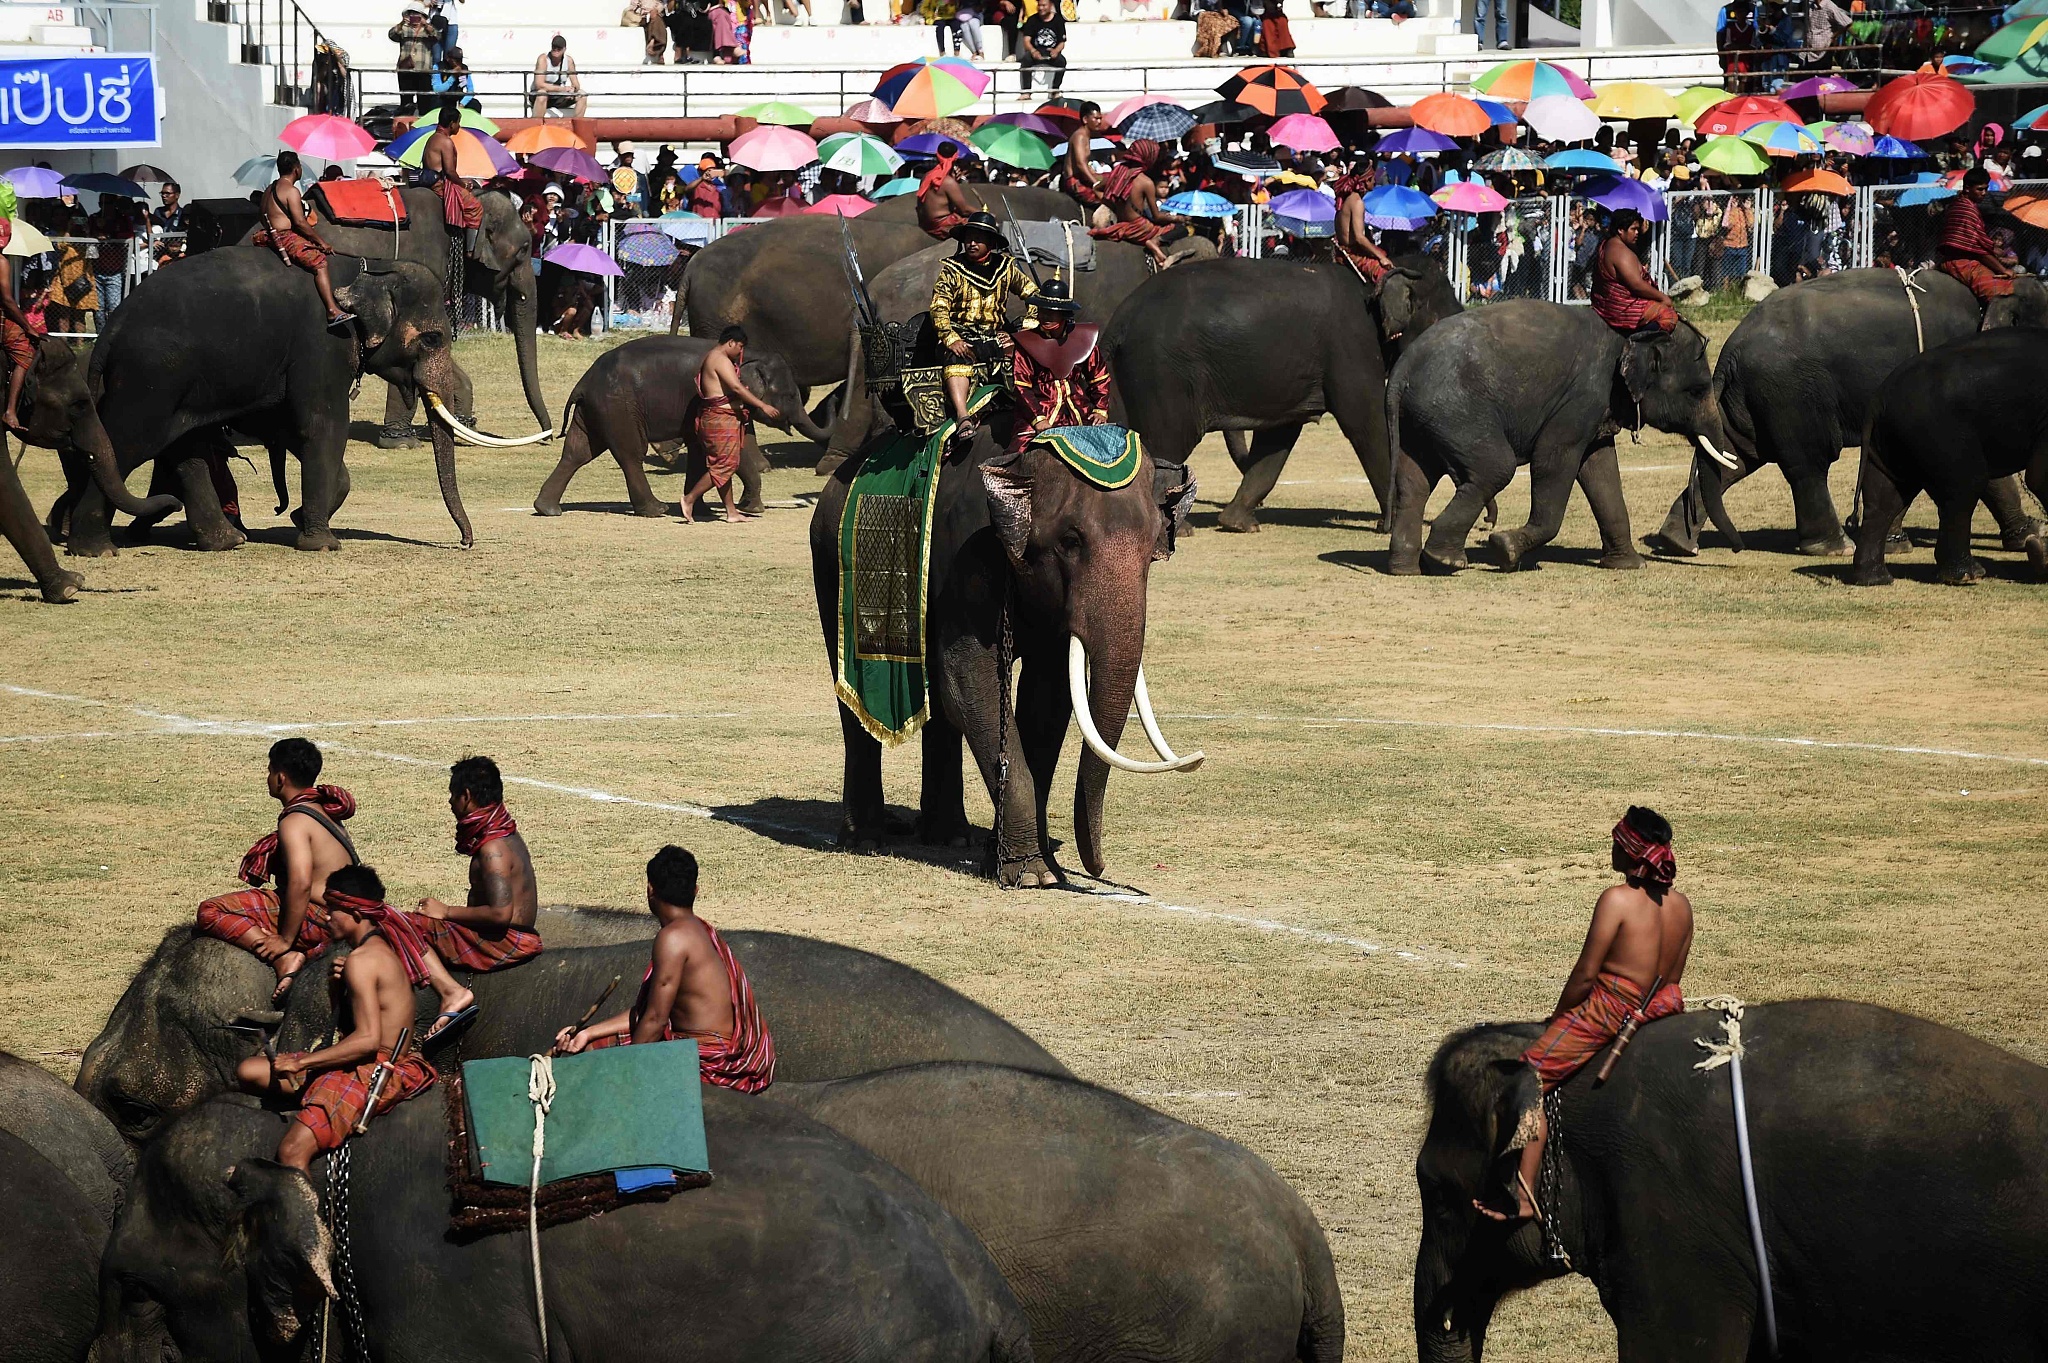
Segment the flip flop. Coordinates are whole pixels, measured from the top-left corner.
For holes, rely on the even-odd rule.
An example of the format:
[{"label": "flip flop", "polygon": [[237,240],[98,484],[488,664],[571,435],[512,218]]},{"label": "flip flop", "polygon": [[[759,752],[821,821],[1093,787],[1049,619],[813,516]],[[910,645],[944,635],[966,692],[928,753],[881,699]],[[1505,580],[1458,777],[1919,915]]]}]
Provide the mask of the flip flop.
[{"label": "flip flop", "polygon": [[422,1049],[437,1048],[451,1041],[474,1021],[480,1009],[473,1004],[464,1008],[440,1013],[421,1042]]}]

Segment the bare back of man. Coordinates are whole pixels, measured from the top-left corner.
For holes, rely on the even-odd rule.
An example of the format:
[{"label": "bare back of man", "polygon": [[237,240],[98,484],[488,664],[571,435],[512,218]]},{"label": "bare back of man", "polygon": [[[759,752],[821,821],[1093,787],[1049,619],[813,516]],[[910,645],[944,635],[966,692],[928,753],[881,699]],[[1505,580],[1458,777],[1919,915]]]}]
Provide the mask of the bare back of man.
[{"label": "bare back of man", "polygon": [[735,1012],[726,968],[712,946],[705,923],[691,915],[663,926],[653,949],[654,974],[649,993],[649,1018],[643,1018],[638,1029],[648,1029],[653,1035],[635,1040],[658,1039],[661,1033],[660,1003],[665,994],[669,1001],[665,1019],[675,1037],[730,1037],[735,1029]]},{"label": "bare back of man", "polygon": [[486,844],[471,859],[469,907],[492,907],[506,914],[501,921],[510,926],[530,928],[535,924],[538,906],[537,882],[529,850],[522,836],[516,832]]},{"label": "bare back of man", "polygon": [[1340,249],[1350,256],[1363,273],[1369,273],[1368,265],[1376,267],[1380,275],[1391,267],[1391,260],[1372,238],[1365,219],[1363,194],[1354,192],[1344,196],[1339,208],[1335,228],[1335,240]]},{"label": "bare back of man", "polygon": [[442,175],[456,175],[458,153],[452,136],[444,129],[438,127],[430,134],[422,151],[421,162],[422,169]]},{"label": "bare back of man", "polygon": [[280,902],[277,932],[257,943],[254,954],[272,964],[281,982],[292,978],[305,963],[305,953],[292,947],[308,912],[316,908],[325,914],[327,907],[324,897],[327,880],[333,872],[355,864],[355,856],[315,814],[299,808],[285,810],[278,823],[279,853],[283,859],[283,872],[278,877]]},{"label": "bare back of man", "polygon": [[1647,996],[1653,985],[1679,983],[1688,960],[1693,934],[1693,912],[1688,897],[1674,888],[1664,890],[1661,901],[1644,888],[1626,883],[1607,888],[1595,905],[1595,931],[1600,930],[1603,916],[1612,922],[1612,938],[1593,974],[1612,973],[1627,979]]}]

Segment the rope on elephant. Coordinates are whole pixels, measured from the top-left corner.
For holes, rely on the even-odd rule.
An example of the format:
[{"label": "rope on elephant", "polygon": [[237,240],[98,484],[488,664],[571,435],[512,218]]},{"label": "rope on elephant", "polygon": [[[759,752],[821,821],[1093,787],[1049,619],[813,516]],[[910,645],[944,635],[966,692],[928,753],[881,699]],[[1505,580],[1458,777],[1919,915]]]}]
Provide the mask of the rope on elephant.
[{"label": "rope on elephant", "polygon": [[529,1056],[530,1066],[528,1097],[534,1108],[534,1132],[532,1144],[532,1164],[529,1189],[529,1239],[541,1357],[545,1359],[548,1355],[546,1312],[539,1244],[537,1201],[541,1167],[545,1148],[545,1122],[556,1093],[551,1057],[544,1054],[533,1054]]},{"label": "rope on elephant", "polygon": [[1720,1011],[1723,1040],[1716,1042],[1698,1038],[1695,1043],[1709,1053],[1694,1069],[1705,1072],[1725,1066],[1730,1070],[1736,1140],[1749,1234],[1757,1268],[1765,1338],[1771,1358],[1779,1357],[1779,1340],[1771,1275],[1762,1226],[1747,1113],[1742,1063],[1745,1052],[1740,1023],[1746,1006],[1734,996],[1716,996],[1701,1001],[1701,1009]]},{"label": "rope on elephant", "polygon": [[1894,264],[1893,268],[1905,290],[1907,299],[1911,307],[1916,333],[1916,353],[1925,353],[1924,332],[1921,311],[1916,295],[1926,290],[1917,283],[1917,276],[1927,267],[1919,266],[1910,271]]}]

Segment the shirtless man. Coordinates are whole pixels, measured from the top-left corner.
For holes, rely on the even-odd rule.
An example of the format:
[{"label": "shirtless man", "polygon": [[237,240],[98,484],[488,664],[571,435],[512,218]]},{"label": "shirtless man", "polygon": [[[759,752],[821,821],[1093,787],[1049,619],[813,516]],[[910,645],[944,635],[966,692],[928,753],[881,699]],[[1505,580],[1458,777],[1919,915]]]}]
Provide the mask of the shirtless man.
[{"label": "shirtless man", "polygon": [[[391,1062],[400,1033],[414,1021],[414,996],[406,947],[395,944],[386,925],[396,913],[383,903],[384,887],[372,867],[353,866],[337,870],[330,878],[330,920],[335,937],[352,945],[338,973],[347,993],[349,1032],[330,1046],[309,1052],[286,1052],[272,1059],[260,1053],[241,1062],[236,1073],[240,1085],[249,1092],[299,1094],[299,1106],[279,1143],[277,1162],[305,1173],[316,1154],[340,1147],[369,1108],[369,1091],[378,1065]],[[380,1115],[433,1084],[438,1075],[423,1057],[411,1049],[393,1063],[373,1115]]]},{"label": "shirtless man", "polygon": [[[308,740],[294,737],[277,741],[268,753],[267,790],[282,806],[275,831],[255,843],[240,863],[239,878],[255,888],[208,899],[198,907],[198,931],[245,948],[273,967],[278,978],[274,998],[282,998],[305,961],[331,939],[324,886],[335,871],[359,864],[359,857],[342,823],[354,815],[357,803],[345,788],[316,784],[324,761],[318,748]],[[274,877],[277,890],[259,888]]]},{"label": "shirtless man", "polygon": [[1370,234],[1364,211],[1364,194],[1373,187],[1373,176],[1369,169],[1363,172],[1354,171],[1339,178],[1332,187],[1339,203],[1335,227],[1335,243],[1368,283],[1376,285],[1393,266],[1390,258]]},{"label": "shirtless man", "polygon": [[[483,972],[514,967],[540,954],[543,944],[534,929],[538,905],[536,879],[528,848],[504,802],[501,773],[491,758],[471,755],[452,765],[449,786],[449,807],[456,820],[456,852],[470,858],[469,893],[464,905],[451,905],[431,896],[419,901],[413,924],[445,965]],[[431,1039],[464,1019],[473,1004],[472,992],[455,984],[451,975],[441,1001],[442,1013],[424,1039]]]},{"label": "shirtless man", "polygon": [[555,1042],[563,1054],[573,1055],[590,1048],[694,1038],[699,1042],[700,1075],[704,1082],[754,1094],[773,1082],[774,1043],[755,1003],[746,974],[714,928],[693,913],[698,887],[698,862],[685,848],[664,846],[647,864],[647,905],[661,926],[652,946],[652,959],[632,1009],[582,1029],[563,1027]]},{"label": "shirtless man", "polygon": [[[1632,1017],[1645,1022],[1684,1010],[1681,981],[1693,940],[1693,912],[1688,898],[1671,887],[1677,871],[1670,823],[1651,809],[1631,806],[1613,830],[1612,866],[1625,880],[1600,894],[1580,956],[1565,985],[1546,1031],[1521,1057],[1536,1071],[1543,1094],[1566,1082],[1614,1040]],[[1515,1211],[1511,1216],[1475,1198],[1476,1209],[1495,1221],[1530,1219],[1541,1215],[1535,1196],[1547,1131],[1539,1105],[1535,1133],[1522,1150],[1514,1189]]]},{"label": "shirtless man", "polygon": [[[11,261],[0,255],[0,352],[4,352],[10,368],[4,414],[0,419],[6,428],[20,434],[24,431],[18,415],[19,399],[27,377],[36,363],[39,332],[15,299]],[[12,221],[0,217],[0,247],[5,247],[12,238]]]},{"label": "shirtless man", "polygon": [[1108,228],[1091,228],[1091,235],[1099,239],[1124,241],[1144,246],[1158,269],[1167,268],[1168,260],[1161,244],[1170,244],[1190,234],[1183,220],[1160,209],[1154,174],[1163,152],[1158,142],[1140,138],[1127,144],[1101,185],[1103,198],[1116,212],[1118,221]]},{"label": "shirtless man", "polygon": [[685,493],[680,514],[685,523],[693,523],[695,506],[711,487],[716,486],[724,504],[724,521],[736,523],[756,518],[737,509],[731,479],[738,468],[746,437],[746,423],[742,412],[734,403],[735,397],[756,409],[771,423],[781,420],[779,411],[751,392],[741,381],[738,371],[745,358],[746,332],[736,325],[723,328],[718,343],[706,353],[696,377],[696,397],[690,408],[689,440],[705,458],[705,471]]},{"label": "shirtless man", "polygon": [[955,143],[947,140],[938,146],[935,167],[922,177],[917,194],[918,221],[927,234],[941,241],[949,240],[953,229],[977,209],[953,174],[961,148]]},{"label": "shirtless man", "polygon": [[1077,107],[1082,123],[1069,137],[1062,168],[1062,188],[1085,207],[1102,205],[1102,179],[1090,162],[1092,142],[1103,134],[1108,125],[1099,105],[1092,102],[1084,102]]},{"label": "shirtless man", "polygon": [[1594,283],[1591,300],[1592,309],[1615,330],[1625,335],[1651,327],[1673,333],[1679,320],[1675,304],[1650,278],[1638,250],[1638,244],[1648,233],[1649,225],[1635,209],[1620,209],[1612,217],[1607,238],[1600,244],[1594,263]]},{"label": "shirtless man", "polygon": [[326,262],[333,249],[319,234],[306,214],[298,183],[300,161],[297,152],[285,149],[276,156],[277,178],[260,196],[265,228],[250,240],[253,245],[272,247],[283,261],[312,273],[331,328],[354,320],[354,315],[341,309],[336,301]]},{"label": "shirtless man", "polygon": [[473,255],[482,215],[481,205],[458,173],[458,150],[453,137],[462,125],[460,108],[451,102],[441,108],[435,130],[428,137],[422,151],[419,183],[436,190],[442,200],[445,226],[451,231],[463,233],[465,253]]}]

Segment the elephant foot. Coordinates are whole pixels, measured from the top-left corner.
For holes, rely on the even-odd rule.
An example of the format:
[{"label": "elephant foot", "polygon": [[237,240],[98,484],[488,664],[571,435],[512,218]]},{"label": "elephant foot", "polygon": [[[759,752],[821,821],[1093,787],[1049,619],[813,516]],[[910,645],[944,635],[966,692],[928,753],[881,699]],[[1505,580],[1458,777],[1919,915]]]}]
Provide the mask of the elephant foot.
[{"label": "elephant foot", "polygon": [[2025,541],[2024,547],[2029,562],[2038,574],[2048,578],[2048,539],[2044,539],[2042,535],[2037,535]]},{"label": "elephant foot", "polygon": [[322,528],[303,528],[294,545],[298,550],[308,552],[328,552],[339,551],[343,546],[330,529]]},{"label": "elephant foot", "polygon": [[117,557],[118,551],[109,537],[83,538],[75,532],[66,541],[66,552],[69,557],[111,558]]},{"label": "elephant foot", "polygon": [[1943,585],[1969,586],[1982,581],[1988,574],[1988,568],[1972,555],[1955,564],[1936,564],[1936,581]]},{"label": "elephant foot", "polygon": [[119,532],[120,542],[129,547],[149,547],[153,541],[153,534],[157,521],[134,521]]},{"label": "elephant foot", "polygon": [[1915,547],[1909,535],[1901,531],[1887,536],[1884,545],[1885,552],[1888,554],[1912,552]]},{"label": "elephant foot", "polygon": [[1603,553],[1596,566],[1608,570],[1641,570],[1645,565],[1643,558],[1632,549],[1623,548]]},{"label": "elephant foot", "polygon": [[843,453],[828,450],[819,460],[815,466],[814,471],[817,476],[824,477],[829,477],[843,464],[848,456]]},{"label": "elephant foot", "polygon": [[563,508],[559,502],[537,500],[533,503],[535,515],[543,517],[561,517],[564,513]]},{"label": "elephant foot", "polygon": [[1844,534],[1838,533],[1829,538],[1803,541],[1797,547],[1797,552],[1804,556],[1823,557],[1846,556],[1852,552],[1851,544]]},{"label": "elephant foot", "polygon": [[660,502],[653,502],[643,503],[637,502],[633,504],[633,514],[637,517],[654,519],[667,518],[672,512],[671,505]]},{"label": "elephant foot", "polygon": [[1398,553],[1390,553],[1386,569],[1387,575],[1400,576],[1413,576],[1420,575],[1422,571],[1419,553],[1406,554]]},{"label": "elephant foot", "polygon": [[998,884],[1003,888],[1033,889],[1057,887],[1061,882],[1058,872],[1048,862],[1043,855],[1034,854],[1021,860],[1003,863],[997,874]]},{"label": "elephant foot", "polygon": [[1488,546],[1498,558],[1498,565],[1502,571],[1512,572],[1521,569],[1524,555],[1521,537],[1510,532],[1496,532],[1488,537]]},{"label": "elephant foot", "polygon": [[1440,555],[1425,548],[1420,555],[1420,569],[1425,575],[1440,576],[1447,576],[1465,569],[1470,562],[1462,548],[1449,555]]},{"label": "elephant foot", "polygon": [[1655,553],[1680,557],[1696,557],[1699,553],[1697,542],[1689,543],[1661,530],[1644,537],[1643,544]]},{"label": "elephant foot", "polygon": [[1218,528],[1224,532],[1250,534],[1259,532],[1260,528],[1255,512],[1233,502],[1225,506],[1219,514]]},{"label": "elephant foot", "polygon": [[921,845],[948,848],[965,848],[971,842],[971,829],[962,812],[943,816],[920,815],[916,827],[916,835]]},{"label": "elephant foot", "polygon": [[386,426],[380,429],[373,443],[380,449],[407,449],[419,447],[420,441],[413,427],[409,423],[401,426]]},{"label": "elephant foot", "polygon": [[2008,552],[2032,552],[2032,546],[2041,541],[2044,531],[2048,531],[2041,521],[2029,518],[2023,526],[2001,531],[2001,546]]},{"label": "elephant foot", "polygon": [[230,526],[221,531],[203,532],[196,529],[192,532],[197,546],[203,552],[223,552],[235,549],[247,542],[247,536]]},{"label": "elephant foot", "polygon": [[75,600],[84,583],[82,575],[65,570],[60,570],[54,578],[42,584],[40,589],[43,601],[53,604],[66,604]]},{"label": "elephant foot", "polygon": [[1872,565],[1855,564],[1851,566],[1845,575],[1844,580],[1848,585],[1866,587],[1879,587],[1891,585],[1893,578],[1883,561]]},{"label": "elephant foot", "polygon": [[743,514],[755,516],[763,515],[766,509],[763,500],[757,495],[749,497],[743,496],[737,503],[737,509]]}]

